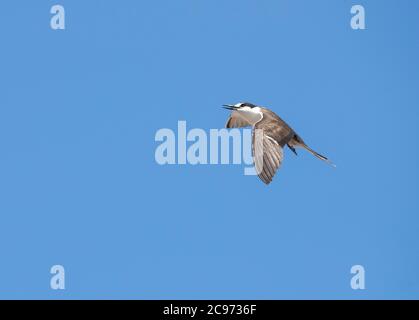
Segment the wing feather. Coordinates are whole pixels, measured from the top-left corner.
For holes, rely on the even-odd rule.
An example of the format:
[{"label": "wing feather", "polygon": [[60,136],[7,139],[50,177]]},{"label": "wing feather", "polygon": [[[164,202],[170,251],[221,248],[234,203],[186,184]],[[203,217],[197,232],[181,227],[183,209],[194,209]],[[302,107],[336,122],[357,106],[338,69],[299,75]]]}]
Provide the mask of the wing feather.
[{"label": "wing feather", "polygon": [[263,133],[260,135],[256,135],[254,132],[253,137],[253,153],[255,168],[257,173],[259,177],[265,184],[270,184],[276,172],[279,168],[282,162],[283,158],[283,152],[282,148],[275,140]]},{"label": "wing feather", "polygon": [[247,127],[251,125],[241,117],[237,115],[234,114],[234,110],[233,112],[226,123],[226,128],[236,128]]}]

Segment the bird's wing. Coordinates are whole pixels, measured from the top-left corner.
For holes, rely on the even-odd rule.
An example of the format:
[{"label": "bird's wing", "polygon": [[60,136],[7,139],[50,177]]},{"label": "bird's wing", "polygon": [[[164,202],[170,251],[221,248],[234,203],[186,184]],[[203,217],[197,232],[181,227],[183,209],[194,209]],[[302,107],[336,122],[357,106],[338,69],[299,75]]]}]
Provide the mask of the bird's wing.
[{"label": "bird's wing", "polygon": [[237,128],[250,126],[250,124],[241,117],[237,115],[234,114],[234,111],[230,116],[226,124],[226,128]]},{"label": "bird's wing", "polygon": [[264,117],[255,126],[253,132],[253,154],[256,171],[259,177],[264,183],[268,184],[272,181],[273,177],[283,161],[283,146],[286,145],[295,134],[293,130],[280,118],[276,114],[269,110],[264,108]]},{"label": "bird's wing", "polygon": [[261,180],[266,184],[268,184],[272,181],[273,177],[280,166],[283,160],[283,150],[276,140],[271,137],[267,135],[260,129],[256,129],[253,133],[253,153],[255,168],[256,172]]}]

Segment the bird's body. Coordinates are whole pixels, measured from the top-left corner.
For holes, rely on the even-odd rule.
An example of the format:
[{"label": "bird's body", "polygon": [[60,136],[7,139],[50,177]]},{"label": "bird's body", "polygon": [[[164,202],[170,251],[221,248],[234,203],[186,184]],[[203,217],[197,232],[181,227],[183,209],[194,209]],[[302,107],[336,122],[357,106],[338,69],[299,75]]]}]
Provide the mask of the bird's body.
[{"label": "bird's body", "polygon": [[237,128],[251,126],[253,127],[253,154],[255,166],[258,176],[264,183],[269,184],[283,160],[283,149],[286,144],[296,155],[296,147],[304,148],[318,158],[333,165],[328,159],[308,147],[303,140],[288,124],[272,111],[266,108],[254,105],[250,103],[240,103],[235,105],[225,105],[224,107],[232,111],[226,125],[227,128]]}]

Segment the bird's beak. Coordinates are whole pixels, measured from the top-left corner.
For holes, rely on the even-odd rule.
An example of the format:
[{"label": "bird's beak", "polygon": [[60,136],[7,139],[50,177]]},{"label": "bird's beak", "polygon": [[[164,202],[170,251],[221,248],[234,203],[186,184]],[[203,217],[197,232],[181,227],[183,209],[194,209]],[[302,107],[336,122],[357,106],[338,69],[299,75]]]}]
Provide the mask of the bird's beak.
[{"label": "bird's beak", "polygon": [[232,105],[225,104],[227,105],[223,105],[222,107],[229,110],[235,110],[238,108],[236,106]]}]

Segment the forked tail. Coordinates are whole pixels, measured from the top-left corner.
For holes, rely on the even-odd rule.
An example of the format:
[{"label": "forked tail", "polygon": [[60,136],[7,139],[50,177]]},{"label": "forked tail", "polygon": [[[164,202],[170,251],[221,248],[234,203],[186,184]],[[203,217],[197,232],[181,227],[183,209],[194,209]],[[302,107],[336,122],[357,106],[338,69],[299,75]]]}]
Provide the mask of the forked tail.
[{"label": "forked tail", "polygon": [[327,162],[329,164],[334,167],[336,167],[337,166],[326,157],[320,154],[313,150],[309,147],[307,145],[303,144],[302,147],[304,148],[316,157],[323,161]]}]

